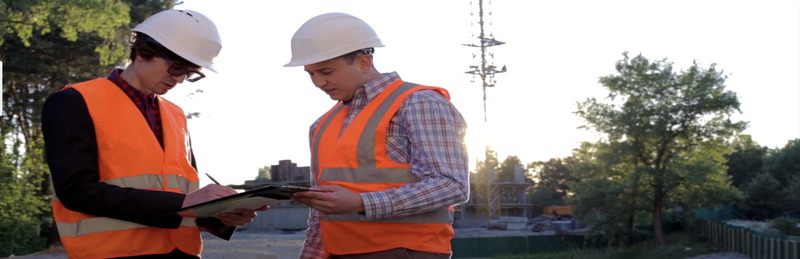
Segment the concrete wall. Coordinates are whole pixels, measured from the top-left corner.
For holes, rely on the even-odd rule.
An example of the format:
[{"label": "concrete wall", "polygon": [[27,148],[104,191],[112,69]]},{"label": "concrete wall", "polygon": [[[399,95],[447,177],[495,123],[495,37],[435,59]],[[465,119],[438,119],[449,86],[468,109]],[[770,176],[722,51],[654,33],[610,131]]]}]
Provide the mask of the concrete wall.
[{"label": "concrete wall", "polygon": [[308,207],[304,205],[300,204],[287,203],[275,206],[271,206],[269,210],[264,212],[259,212],[256,218],[254,218],[253,222],[244,227],[249,230],[266,231],[291,231],[304,230],[308,227],[307,223],[308,217]]}]

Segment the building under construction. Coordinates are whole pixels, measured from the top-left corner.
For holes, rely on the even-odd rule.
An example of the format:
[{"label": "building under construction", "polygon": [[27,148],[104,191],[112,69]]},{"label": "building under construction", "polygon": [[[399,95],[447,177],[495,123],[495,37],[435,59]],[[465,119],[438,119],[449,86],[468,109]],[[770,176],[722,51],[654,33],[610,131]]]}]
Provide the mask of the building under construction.
[{"label": "building under construction", "polygon": [[457,225],[470,226],[480,226],[488,223],[489,221],[498,220],[502,217],[519,217],[530,218],[534,217],[534,205],[527,199],[526,190],[532,185],[525,178],[525,172],[520,164],[515,167],[514,181],[498,181],[489,170],[480,170],[471,176],[471,191],[469,201],[465,204],[458,206],[456,221]]},{"label": "building under construction", "polygon": [[[473,174],[470,181],[471,189],[469,202],[456,206],[455,221],[456,227],[476,227],[489,225],[491,221],[500,219],[500,217],[518,217],[531,218],[535,215],[531,212],[534,207],[527,199],[526,190],[531,184],[526,182],[522,165],[515,166],[513,181],[490,181],[485,178],[494,176],[481,171]],[[230,186],[236,189],[249,190],[267,185],[287,185],[310,186],[310,168],[306,166],[298,166],[290,160],[279,160],[278,164],[270,166],[268,177],[247,181],[243,184]],[[258,218],[251,227],[270,230],[296,230],[306,228],[308,208],[304,205],[293,202],[287,202],[271,207],[269,215],[281,214],[287,216]],[[275,218],[283,218],[279,223]],[[493,183],[487,187],[486,182]],[[492,193],[487,193],[488,189]]]}]

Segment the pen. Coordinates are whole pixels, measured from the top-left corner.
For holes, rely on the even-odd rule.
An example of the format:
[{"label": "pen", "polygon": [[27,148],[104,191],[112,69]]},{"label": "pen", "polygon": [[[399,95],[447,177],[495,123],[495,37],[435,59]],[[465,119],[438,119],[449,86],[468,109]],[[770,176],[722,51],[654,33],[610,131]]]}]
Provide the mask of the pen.
[{"label": "pen", "polygon": [[205,173],[209,179],[211,179],[215,184],[220,185],[222,185],[210,175],[207,173]]}]

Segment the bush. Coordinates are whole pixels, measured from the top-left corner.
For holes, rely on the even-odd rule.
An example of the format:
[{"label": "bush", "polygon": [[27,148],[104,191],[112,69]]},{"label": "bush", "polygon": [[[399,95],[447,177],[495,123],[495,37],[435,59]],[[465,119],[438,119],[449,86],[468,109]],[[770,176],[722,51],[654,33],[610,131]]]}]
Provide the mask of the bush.
[{"label": "bush", "polygon": [[40,229],[38,222],[25,222],[17,221],[12,225],[6,225],[0,226],[0,257],[9,257],[13,255],[22,255],[29,254],[41,251],[47,247],[47,239],[39,236]]},{"label": "bush", "polygon": [[780,182],[771,175],[767,173],[763,173],[756,176],[744,186],[745,199],[739,203],[739,207],[743,212],[746,217],[757,220],[764,220],[774,218],[780,215],[785,208],[784,196],[786,197],[784,189]]},{"label": "bush", "polygon": [[800,223],[800,219],[784,217],[780,217],[769,221],[768,222],[771,228],[778,230],[780,234],[785,235],[800,235],[800,228],[798,228],[798,223]]},{"label": "bush", "polygon": [[47,248],[47,238],[40,237],[40,227],[43,223],[52,220],[44,215],[49,212],[49,207],[46,201],[39,197],[33,194],[35,187],[16,175],[16,173],[12,168],[0,164],[0,257],[8,257],[12,255],[22,255],[37,252]]}]

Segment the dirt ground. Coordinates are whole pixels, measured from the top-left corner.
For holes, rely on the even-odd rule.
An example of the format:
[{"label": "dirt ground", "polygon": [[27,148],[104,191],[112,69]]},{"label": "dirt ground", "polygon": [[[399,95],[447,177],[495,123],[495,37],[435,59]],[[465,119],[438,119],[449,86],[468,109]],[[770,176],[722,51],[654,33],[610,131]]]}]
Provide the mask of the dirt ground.
[{"label": "dirt ground", "polygon": [[747,256],[742,254],[736,253],[717,253],[713,254],[710,254],[697,256],[689,258],[687,259],[747,259],[751,258]]},{"label": "dirt ground", "polygon": [[[236,232],[230,242],[222,240],[204,232],[202,233],[204,244],[204,250],[202,254],[202,258],[207,259],[231,259],[235,258],[270,259],[298,258],[301,251],[305,236],[303,232],[287,233],[251,233],[245,230]],[[52,250],[21,256],[13,256],[8,258],[19,259],[63,259],[67,258],[66,254],[62,248],[53,248]]]},{"label": "dirt ground", "polygon": [[[249,232],[246,230],[236,232],[231,241],[225,241],[203,232],[204,248],[202,258],[207,259],[231,259],[235,258],[272,259],[298,258],[303,244],[304,235],[302,231],[291,233],[269,233]],[[27,255],[9,257],[16,259],[63,259],[67,257],[62,248],[55,248],[48,251]],[[736,253],[716,253],[688,258],[691,259],[748,259],[749,257]],[[474,236],[499,236],[500,233],[495,233],[492,231],[475,231],[471,233],[468,231],[456,235],[461,237]]]}]

